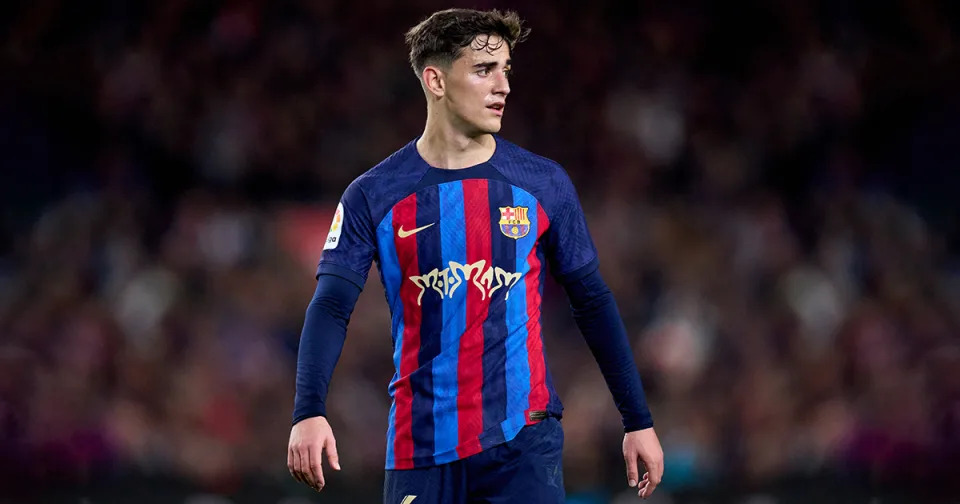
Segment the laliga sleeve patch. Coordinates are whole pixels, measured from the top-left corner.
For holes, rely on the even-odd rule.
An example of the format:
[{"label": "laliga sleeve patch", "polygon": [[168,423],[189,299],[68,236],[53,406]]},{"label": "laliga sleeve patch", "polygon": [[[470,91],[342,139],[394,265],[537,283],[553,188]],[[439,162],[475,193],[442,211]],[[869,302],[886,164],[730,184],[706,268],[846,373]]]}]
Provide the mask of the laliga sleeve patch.
[{"label": "laliga sleeve patch", "polygon": [[335,249],[339,243],[342,230],[344,209],[342,203],[339,203],[336,210],[327,238],[324,245],[323,250]]}]

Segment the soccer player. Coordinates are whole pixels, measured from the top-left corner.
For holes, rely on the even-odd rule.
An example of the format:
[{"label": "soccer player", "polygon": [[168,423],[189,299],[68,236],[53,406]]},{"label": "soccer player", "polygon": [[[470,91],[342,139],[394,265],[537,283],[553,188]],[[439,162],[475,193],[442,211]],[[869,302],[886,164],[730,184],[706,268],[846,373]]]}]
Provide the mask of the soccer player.
[{"label": "soccer player", "polygon": [[[563,503],[561,405],[547,367],[541,333],[541,297],[546,270],[566,289],[576,321],[601,370],[623,419],[623,448],[628,482],[644,498],[652,493],[663,475],[663,456],[617,305],[598,271],[598,258],[576,193],[567,174],[557,163],[529,152],[497,136],[510,88],[511,52],[529,33],[515,13],[454,9],[436,12],[406,33],[411,63],[428,101],[424,133],[349,184],[340,201],[318,265],[316,292],[306,311],[298,358],[295,406],[287,463],[292,476],[319,491],[326,484],[320,460],[324,450],[332,468],[340,470],[334,435],[324,413],[329,381],[344,344],[347,324],[372,263],[376,261],[392,317],[394,375],[388,387],[392,400],[387,429],[384,500],[385,504],[494,502]],[[646,468],[642,478],[638,478],[638,459]]]}]

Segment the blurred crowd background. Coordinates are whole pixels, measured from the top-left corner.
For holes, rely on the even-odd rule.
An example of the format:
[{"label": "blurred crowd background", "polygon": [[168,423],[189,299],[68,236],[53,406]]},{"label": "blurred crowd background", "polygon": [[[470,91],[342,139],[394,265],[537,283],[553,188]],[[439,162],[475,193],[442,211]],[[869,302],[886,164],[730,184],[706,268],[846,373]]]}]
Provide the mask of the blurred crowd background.
[{"label": "blurred crowd background", "polygon": [[[479,0],[463,7],[517,9],[534,32],[514,53],[515,70],[502,136],[564,165],[577,185],[601,258],[601,266],[626,322],[667,459],[659,502],[710,502],[740,494],[752,502],[790,502],[772,488],[792,482],[807,493],[828,483],[851,491],[849,503],[896,490],[913,502],[960,493],[960,92],[956,2],[943,1],[545,2]],[[344,470],[328,478],[330,495],[312,494],[289,477],[286,461],[298,340],[319,254],[337,199],[350,181],[420,133],[426,112],[422,92],[408,64],[402,33],[432,11],[451,6],[430,0],[365,2],[220,0],[151,2],[38,0],[3,2],[0,13],[0,499],[51,487],[81,492],[94,488],[187,488],[239,502],[253,480],[296,502],[379,499],[392,362],[388,313],[376,275],[372,274],[352,320],[327,403]],[[548,360],[566,408],[565,478],[571,503],[627,502],[618,413],[558,287],[546,291],[545,323]]]}]

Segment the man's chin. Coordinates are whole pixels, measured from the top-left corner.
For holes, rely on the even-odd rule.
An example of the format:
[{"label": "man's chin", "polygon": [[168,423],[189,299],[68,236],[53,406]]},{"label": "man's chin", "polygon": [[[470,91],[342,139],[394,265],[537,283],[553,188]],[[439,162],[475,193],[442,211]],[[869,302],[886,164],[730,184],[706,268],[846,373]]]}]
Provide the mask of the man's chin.
[{"label": "man's chin", "polygon": [[481,123],[471,123],[472,128],[472,132],[468,133],[468,136],[475,137],[490,134],[497,134],[501,129],[501,122],[499,121],[489,121]]},{"label": "man's chin", "polygon": [[499,121],[489,123],[483,128],[484,132],[490,134],[494,134],[498,133],[501,129],[502,125],[500,121]]}]

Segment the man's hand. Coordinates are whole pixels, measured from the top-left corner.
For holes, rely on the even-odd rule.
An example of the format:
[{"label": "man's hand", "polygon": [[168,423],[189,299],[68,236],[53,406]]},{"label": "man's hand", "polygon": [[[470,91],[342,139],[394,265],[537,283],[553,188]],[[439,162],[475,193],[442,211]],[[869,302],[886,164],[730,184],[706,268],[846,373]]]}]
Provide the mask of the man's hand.
[{"label": "man's hand", "polygon": [[[663,458],[663,451],[653,427],[645,429],[626,433],[623,442],[623,454],[626,464],[628,484],[632,487],[639,487],[638,495],[645,499],[650,496],[661,480],[664,471]],[[642,479],[638,481],[638,458],[641,460],[646,470]]]},{"label": "man's hand", "polygon": [[340,471],[335,439],[331,428],[325,417],[319,416],[305,419],[292,426],[288,449],[288,467],[291,474],[294,478],[317,491],[321,491],[325,484],[321,461],[321,455],[325,449],[330,463],[334,470]]}]

